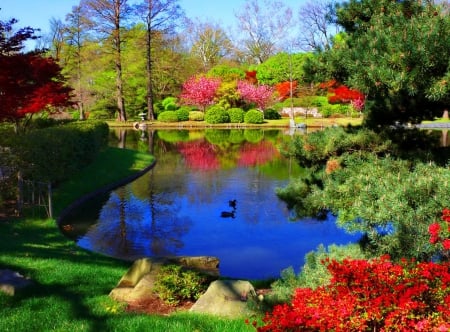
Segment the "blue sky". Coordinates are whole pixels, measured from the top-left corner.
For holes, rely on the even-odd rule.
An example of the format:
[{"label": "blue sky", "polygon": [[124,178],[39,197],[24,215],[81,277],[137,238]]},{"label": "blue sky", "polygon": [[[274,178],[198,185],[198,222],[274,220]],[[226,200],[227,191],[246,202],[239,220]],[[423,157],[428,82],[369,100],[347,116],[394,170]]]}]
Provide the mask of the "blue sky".
[{"label": "blue sky", "polygon": [[[67,13],[71,11],[72,7],[79,4],[80,0],[0,0],[0,20],[5,20],[13,17],[20,20],[16,27],[30,26],[34,28],[40,28],[44,34],[49,31],[49,22],[51,18],[61,19],[63,22]],[[185,11],[187,16],[192,19],[198,18],[203,22],[214,22],[219,23],[225,28],[235,24],[235,18],[234,13],[243,7],[245,0],[179,0],[179,4]],[[284,3],[292,8],[296,14],[301,5],[307,0],[282,0]],[[141,0],[130,0],[130,2],[141,2]]]}]

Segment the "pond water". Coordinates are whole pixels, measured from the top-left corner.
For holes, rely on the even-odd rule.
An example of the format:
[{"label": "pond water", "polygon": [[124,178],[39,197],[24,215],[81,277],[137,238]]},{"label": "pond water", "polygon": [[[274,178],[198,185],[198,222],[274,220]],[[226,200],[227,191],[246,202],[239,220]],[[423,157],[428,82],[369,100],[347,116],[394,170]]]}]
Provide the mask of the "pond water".
[{"label": "pond water", "polygon": [[219,257],[221,276],[251,279],[279,277],[282,270],[292,265],[297,272],[303,264],[305,254],[317,248],[319,244],[344,244],[357,241],[358,237],[346,233],[335,226],[334,217],[330,216],[325,220],[307,219],[293,220],[293,214],[275,194],[276,188],[285,186],[291,178],[295,178],[302,170],[293,159],[285,159],[279,151],[292,137],[279,130],[225,130],[208,129],[204,130],[152,130],[147,132],[118,130],[111,132],[111,144],[125,148],[142,150],[154,154],[157,160],[155,167],[144,175],[131,183],[84,203],[62,220],[60,225],[64,234],[76,241],[79,246],[89,250],[125,260],[134,260],[142,257],[161,256],[207,255]]}]

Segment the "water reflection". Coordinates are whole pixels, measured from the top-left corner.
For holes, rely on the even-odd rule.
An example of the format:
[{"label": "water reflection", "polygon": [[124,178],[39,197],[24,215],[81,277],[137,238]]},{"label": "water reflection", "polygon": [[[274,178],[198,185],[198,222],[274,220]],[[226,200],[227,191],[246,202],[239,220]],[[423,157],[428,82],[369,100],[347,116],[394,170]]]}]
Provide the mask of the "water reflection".
[{"label": "water reflection", "polygon": [[[149,130],[144,140],[141,131],[112,132],[111,145],[151,152],[157,157],[157,164],[151,171],[128,185],[113,191],[105,198],[82,205],[63,221],[62,229],[83,248],[115,257],[132,260],[147,256],[174,255],[210,255],[219,257],[221,274],[228,277],[252,278],[278,277],[281,270],[289,266],[298,269],[303,263],[304,255],[321,244],[346,243],[356,240],[356,236],[351,236],[336,228],[332,217],[324,221],[309,219],[293,222],[291,213],[286,206],[275,194],[275,189],[286,185],[290,177],[298,176],[303,170],[290,160],[283,158],[280,152],[281,147],[290,141],[290,137],[277,130],[180,130]],[[233,214],[224,216],[224,212]]]}]

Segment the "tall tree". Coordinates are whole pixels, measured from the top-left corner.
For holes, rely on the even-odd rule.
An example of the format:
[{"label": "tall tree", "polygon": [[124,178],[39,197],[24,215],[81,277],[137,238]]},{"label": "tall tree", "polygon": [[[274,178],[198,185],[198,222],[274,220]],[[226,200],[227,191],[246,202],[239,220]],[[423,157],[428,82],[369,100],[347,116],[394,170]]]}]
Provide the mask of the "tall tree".
[{"label": "tall tree", "polygon": [[[349,85],[362,91],[374,102],[366,119],[371,124],[396,121],[417,123],[423,120],[440,116],[450,100],[450,85],[448,81],[450,72],[450,16],[442,11],[441,7],[433,5],[431,1],[410,1],[394,2],[385,0],[377,2],[380,6],[378,11],[370,7],[373,13],[367,22],[362,10],[361,27],[351,34],[348,48],[339,53],[344,60],[343,64],[349,74],[347,81]],[[354,30],[356,26],[350,25],[350,31]],[[339,12],[344,14],[346,10]]]},{"label": "tall tree", "polygon": [[144,0],[144,2],[136,6],[135,9],[138,15],[143,18],[146,25],[146,62],[147,84],[147,102],[148,118],[153,121],[155,117],[153,106],[153,87],[152,78],[153,74],[152,43],[152,35],[156,33],[164,35],[172,33],[177,26],[179,19],[183,17],[183,12],[181,8],[178,4],[179,0]]},{"label": "tall tree", "polygon": [[450,98],[449,78],[450,74],[450,32],[450,16],[442,5],[436,5],[430,0],[410,0],[398,1],[382,0],[378,1],[362,0],[352,0],[337,6],[337,21],[346,31],[335,36],[333,47],[307,63],[305,70],[310,78],[313,71],[316,78],[327,79],[333,78],[366,94],[365,123],[371,126],[390,124],[396,121],[418,123],[423,120],[441,116],[443,111],[447,108]]},{"label": "tall tree", "polygon": [[116,76],[116,92],[118,115],[118,121],[126,121],[127,117],[126,114],[123,88],[122,67],[121,50],[122,52],[122,30],[126,20],[130,13],[130,8],[127,3],[127,0],[81,0],[80,5],[86,12],[86,17],[89,17],[91,21],[91,27],[99,33],[104,35],[111,43],[111,49],[114,55],[114,64]]},{"label": "tall tree", "polygon": [[286,6],[283,2],[279,1],[259,0],[247,0],[240,12],[235,14],[241,34],[246,36],[242,41],[242,45],[244,45],[245,51],[249,60],[260,64],[276,53],[276,51],[282,48],[284,43],[289,39],[289,32],[292,27],[292,10]]},{"label": "tall tree", "polygon": [[274,85],[280,82],[293,80],[298,82],[300,85],[304,80],[303,64],[307,58],[311,57],[311,55],[306,53],[298,53],[290,54],[283,52],[281,52],[271,57],[257,67],[257,78],[259,83],[263,84]]},{"label": "tall tree", "polygon": [[188,32],[192,39],[192,46],[191,50],[192,54],[199,58],[205,71],[209,70],[219,63],[221,59],[232,53],[233,47],[232,42],[223,29],[218,25],[200,22],[198,23],[190,22]]},{"label": "tall tree", "polygon": [[332,36],[339,32],[339,26],[334,23],[334,16],[335,0],[310,0],[302,6],[298,12],[300,32],[297,40],[300,47],[305,51],[330,49],[332,42]]},{"label": "tall tree", "polygon": [[83,15],[82,6],[73,6],[71,12],[66,15],[66,23],[63,28],[64,40],[68,47],[68,51],[63,65],[67,68],[67,67],[74,72],[75,90],[76,101],[79,113],[79,120],[85,120],[85,90],[83,82],[83,70],[82,72],[83,57],[82,52],[85,45],[85,40],[87,39],[88,21]]},{"label": "tall tree", "polygon": [[46,36],[46,40],[45,44],[48,49],[52,57],[57,61],[59,61],[64,43],[64,25],[62,21],[53,17],[50,20],[50,32],[48,36]]}]

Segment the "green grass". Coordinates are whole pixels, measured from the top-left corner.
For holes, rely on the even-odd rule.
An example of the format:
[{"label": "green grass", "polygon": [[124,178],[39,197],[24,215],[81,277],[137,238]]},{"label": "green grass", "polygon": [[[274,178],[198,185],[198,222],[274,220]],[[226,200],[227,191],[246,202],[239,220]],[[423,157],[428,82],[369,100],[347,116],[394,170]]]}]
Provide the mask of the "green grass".
[{"label": "green grass", "polygon": [[446,118],[436,118],[435,120],[431,121],[423,121],[423,123],[446,123],[450,122],[450,119]]},{"label": "green grass", "polygon": [[76,199],[99,188],[109,185],[128,177],[145,168],[152,164],[154,157],[148,154],[129,150],[110,147],[100,153],[94,162],[84,169],[71,179],[57,186],[54,196],[54,207],[56,214]]},{"label": "green grass", "polygon": [[[0,331],[34,331],[165,331],[254,331],[241,319],[232,320],[190,313],[177,313],[167,317],[126,313],[123,305],[110,299],[108,295],[131,264],[80,249],[71,241],[61,235],[53,219],[28,219],[0,221],[0,269],[12,269],[33,280],[34,284],[20,291],[13,297],[0,292]],[[137,152],[117,149],[106,149],[92,165],[81,171],[76,177],[58,187],[55,191],[55,205],[59,212],[66,205],[88,192],[126,177],[147,166],[153,161],[151,156]]]}]

